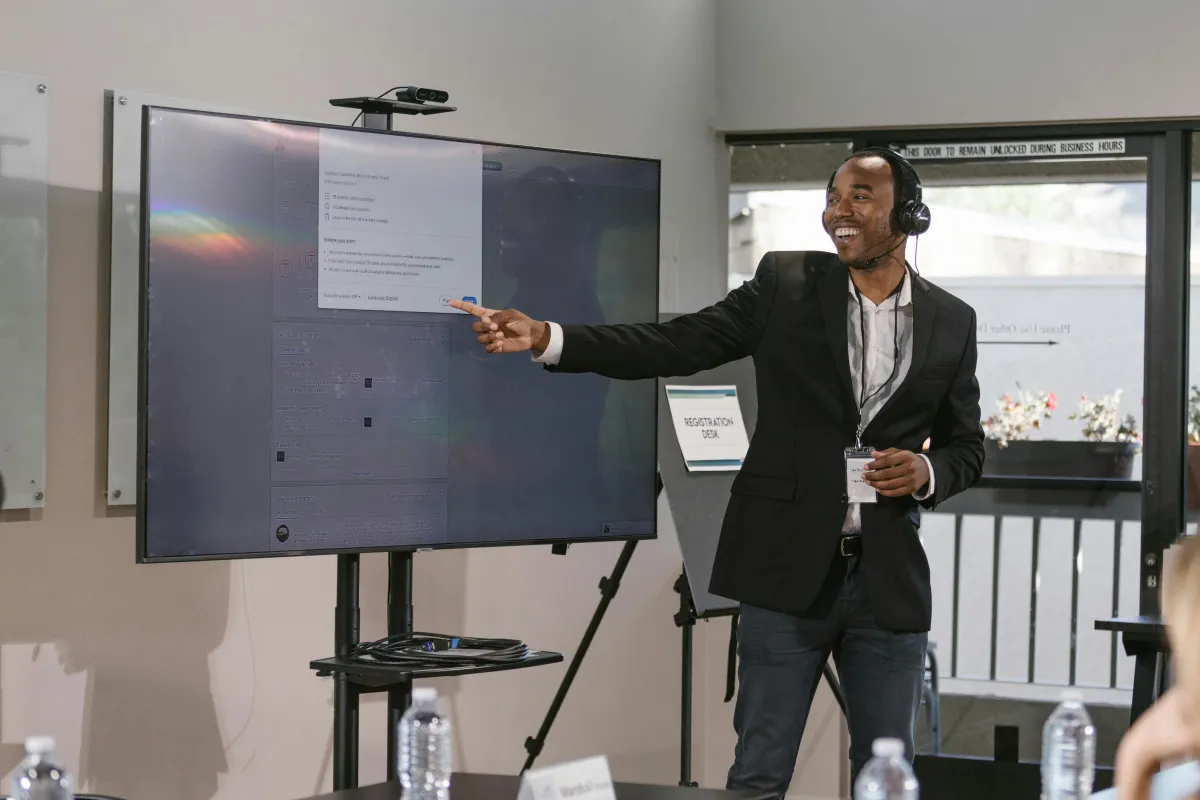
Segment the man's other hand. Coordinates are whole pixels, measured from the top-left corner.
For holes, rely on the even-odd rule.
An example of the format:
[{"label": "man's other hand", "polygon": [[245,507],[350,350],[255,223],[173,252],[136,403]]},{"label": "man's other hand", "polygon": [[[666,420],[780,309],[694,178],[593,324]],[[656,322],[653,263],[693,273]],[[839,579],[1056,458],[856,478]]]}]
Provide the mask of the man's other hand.
[{"label": "man's other hand", "polygon": [[865,466],[864,480],[882,495],[888,497],[900,497],[919,493],[930,481],[929,470],[925,460],[913,452],[890,448],[883,451],[874,451],[872,455],[874,460]]},{"label": "man's other hand", "polygon": [[549,327],[545,322],[537,321],[514,309],[493,310],[466,301],[451,299],[448,305],[478,317],[471,329],[478,334],[478,339],[489,353],[512,353],[532,350],[538,357],[544,352],[550,341]]}]

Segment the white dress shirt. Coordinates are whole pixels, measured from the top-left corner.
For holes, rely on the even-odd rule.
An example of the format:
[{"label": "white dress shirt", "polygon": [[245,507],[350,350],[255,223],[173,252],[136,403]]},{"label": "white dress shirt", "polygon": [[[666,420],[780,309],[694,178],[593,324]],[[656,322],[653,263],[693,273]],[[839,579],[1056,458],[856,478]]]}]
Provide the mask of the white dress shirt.
[{"label": "white dress shirt", "polygon": [[[899,291],[878,305],[858,293],[852,279],[848,277],[847,322],[849,364],[856,405],[865,397],[866,402],[861,411],[861,426],[864,430],[905,378],[911,365],[913,324],[912,275],[907,273]],[[843,527],[844,534],[861,532],[861,510],[859,504],[850,504]],[[929,474],[929,484],[914,496],[919,500],[925,500],[934,491],[934,476],[931,461],[921,452],[918,456],[925,461]],[[880,444],[864,440],[863,446],[881,449]],[[863,386],[863,368],[864,354],[867,378],[865,390]],[[900,365],[894,364],[897,348],[900,355]]]},{"label": "white dress shirt", "polygon": [[[862,397],[868,397],[861,413],[861,425],[864,429],[885,404],[908,373],[912,357],[912,276],[907,274],[900,291],[877,305],[865,296],[860,297],[852,280],[848,277],[848,357],[856,404]],[[549,321],[550,340],[542,355],[533,357],[535,362],[553,365],[559,362],[563,347],[563,334],[561,325]],[[861,517],[859,504],[850,504],[842,530],[845,534],[861,532]],[[934,492],[934,477],[932,465],[928,457],[921,453],[929,472],[929,483],[915,498],[923,501]],[[867,381],[865,393],[862,384],[864,352],[863,332],[866,336],[865,356]],[[894,354],[897,346],[901,357],[899,367],[895,365]],[[878,447],[879,443],[864,441],[864,446]]]}]

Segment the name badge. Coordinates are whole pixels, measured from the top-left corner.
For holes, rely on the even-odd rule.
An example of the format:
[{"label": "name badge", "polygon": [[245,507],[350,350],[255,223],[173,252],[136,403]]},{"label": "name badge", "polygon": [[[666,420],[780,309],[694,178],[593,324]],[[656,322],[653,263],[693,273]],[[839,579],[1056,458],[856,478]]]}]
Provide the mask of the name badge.
[{"label": "name badge", "polygon": [[877,492],[865,479],[864,475],[866,468],[873,460],[871,448],[861,447],[845,448],[846,482],[846,495],[849,503],[877,503]]}]

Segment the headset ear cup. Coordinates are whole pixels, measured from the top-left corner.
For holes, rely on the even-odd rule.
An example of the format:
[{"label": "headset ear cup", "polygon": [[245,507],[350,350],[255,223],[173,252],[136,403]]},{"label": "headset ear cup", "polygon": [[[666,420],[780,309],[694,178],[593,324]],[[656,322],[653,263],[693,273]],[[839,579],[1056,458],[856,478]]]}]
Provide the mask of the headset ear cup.
[{"label": "headset ear cup", "polygon": [[907,204],[910,206],[907,210],[910,217],[910,235],[920,235],[925,233],[929,229],[931,220],[931,214],[929,208],[922,202],[918,201]]},{"label": "headset ear cup", "polygon": [[924,233],[928,230],[930,222],[930,213],[928,208],[924,203],[916,201],[907,201],[896,213],[897,225],[899,232],[905,235],[919,235]]}]

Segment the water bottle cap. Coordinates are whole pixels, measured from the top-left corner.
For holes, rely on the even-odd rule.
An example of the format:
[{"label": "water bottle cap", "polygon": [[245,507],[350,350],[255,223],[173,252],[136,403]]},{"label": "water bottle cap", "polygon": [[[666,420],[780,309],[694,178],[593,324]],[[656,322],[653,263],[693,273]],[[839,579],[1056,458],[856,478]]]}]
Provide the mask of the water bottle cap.
[{"label": "water bottle cap", "polygon": [[905,750],[904,744],[900,739],[890,738],[879,738],[874,741],[872,747],[872,752],[875,757],[884,758],[903,757]]},{"label": "water bottle cap", "polygon": [[438,696],[436,689],[427,687],[412,689],[412,700],[414,704],[419,703],[436,703]]},{"label": "water bottle cap", "polygon": [[1082,692],[1072,689],[1064,690],[1061,696],[1063,702],[1074,703],[1082,703],[1083,698]]},{"label": "water bottle cap", "polygon": [[52,753],[56,748],[56,743],[54,737],[42,736],[30,737],[25,740],[25,747],[28,754],[39,755],[46,755]]}]

